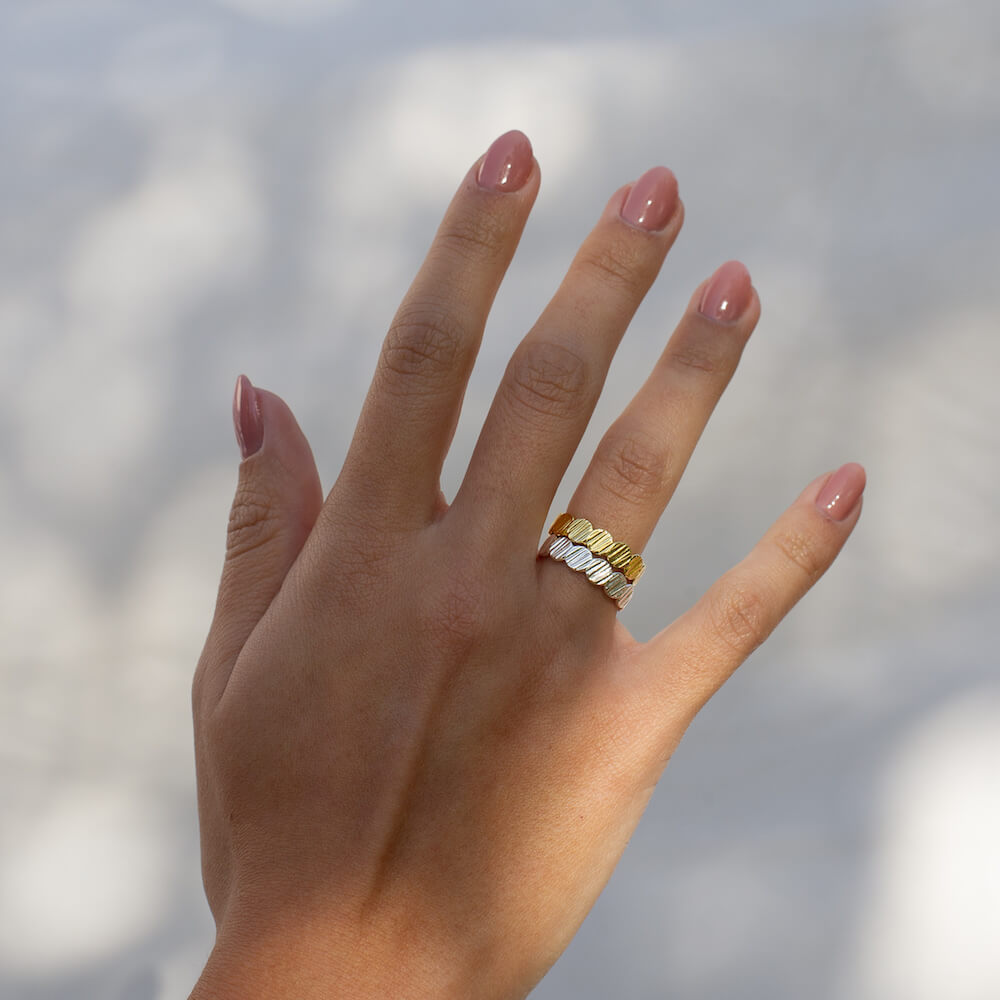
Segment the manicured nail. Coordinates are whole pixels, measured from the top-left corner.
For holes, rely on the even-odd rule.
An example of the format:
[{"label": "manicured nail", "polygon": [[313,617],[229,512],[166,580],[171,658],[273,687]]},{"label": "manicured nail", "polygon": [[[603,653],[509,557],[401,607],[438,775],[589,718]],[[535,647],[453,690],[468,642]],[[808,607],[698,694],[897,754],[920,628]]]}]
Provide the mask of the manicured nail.
[{"label": "manicured nail", "polygon": [[678,199],[678,188],[676,178],[670,170],[664,167],[654,167],[646,172],[635,182],[620,211],[621,218],[629,224],[648,231],[655,231],[664,228],[676,210]]},{"label": "manicured nail", "polygon": [[865,469],[857,463],[848,463],[832,473],[823,486],[815,502],[817,508],[825,516],[834,521],[845,521],[856,507],[864,491],[866,483]]},{"label": "manicured nail", "polygon": [[236,435],[240,447],[242,458],[246,459],[257,452],[262,446],[264,429],[257,394],[250,380],[243,374],[237,380],[233,402],[233,416]]},{"label": "manicured nail", "polygon": [[486,153],[480,166],[477,179],[481,187],[501,192],[513,192],[519,190],[526,182],[531,172],[533,161],[532,145],[525,134],[517,130],[513,130],[506,133],[495,140]]},{"label": "manicured nail", "polygon": [[705,288],[699,308],[701,314],[715,321],[734,321],[742,315],[750,303],[752,296],[752,285],[749,273],[744,265],[738,261],[729,261],[718,268]]}]

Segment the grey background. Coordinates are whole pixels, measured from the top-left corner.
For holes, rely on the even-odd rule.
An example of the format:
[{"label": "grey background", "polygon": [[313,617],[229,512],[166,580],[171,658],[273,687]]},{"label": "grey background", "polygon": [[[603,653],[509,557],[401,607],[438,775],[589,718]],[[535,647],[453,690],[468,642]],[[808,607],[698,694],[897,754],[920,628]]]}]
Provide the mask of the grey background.
[{"label": "grey background", "polygon": [[1000,258],[1000,9],[992,0],[549,3],[124,0],[0,1],[0,744],[0,997],[161,998],[186,996],[213,939],[199,878],[188,684],[209,616],[238,456],[229,421],[231,385],[240,371],[289,400],[311,439],[327,484],[336,475],[383,331],[459,178],[498,133],[517,126],[533,137],[543,190],[489,327],[447,473],[453,490],[502,367],[611,191],[659,161],[676,170],[687,209],[686,229],[621,349],[596,417],[560,499],[565,501],[598,435],[644,376],[696,284],[730,256],[746,261],[765,306],[759,330],[647,554],[650,569],[625,621],[648,637],[740,556],[809,479],[849,459],[865,462],[870,483],[861,524],[837,566],[701,715],[678,752],[614,878],[571,947],[536,992],[538,998],[654,997],[975,1000],[1000,996],[1000,699],[994,631],[998,601],[997,263]]}]

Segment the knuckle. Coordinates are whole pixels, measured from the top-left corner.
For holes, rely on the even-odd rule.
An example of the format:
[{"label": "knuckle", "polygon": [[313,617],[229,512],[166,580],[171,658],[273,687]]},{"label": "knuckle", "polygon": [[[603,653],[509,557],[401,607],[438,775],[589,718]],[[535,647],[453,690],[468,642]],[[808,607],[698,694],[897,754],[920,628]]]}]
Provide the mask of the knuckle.
[{"label": "knuckle", "polygon": [[232,560],[267,545],[277,537],[280,532],[282,524],[281,514],[272,497],[249,486],[240,484],[230,512],[227,530],[226,559]]},{"label": "knuckle", "polygon": [[218,694],[219,669],[226,661],[227,653],[214,628],[210,633],[192,676],[190,687],[191,707],[196,735],[209,718]]},{"label": "knuckle", "polygon": [[699,327],[682,329],[671,339],[663,359],[667,365],[684,373],[693,373],[727,380],[735,370],[741,348],[738,340],[727,332],[714,329],[707,331]]},{"label": "knuckle", "polygon": [[332,558],[329,541],[303,547],[295,560],[301,571],[287,575],[281,587],[288,591],[292,604],[299,607],[307,620],[324,619],[328,613],[332,597],[348,617],[371,613],[371,608],[386,600],[396,567],[408,563],[408,550],[402,536],[389,519],[379,515],[373,520],[363,504],[334,504],[323,507],[314,530],[320,540],[334,540],[336,558]]},{"label": "knuckle", "polygon": [[664,447],[647,436],[634,431],[618,437],[609,435],[599,444],[595,458],[601,487],[623,502],[634,504],[644,503],[662,496],[669,477],[670,455]]},{"label": "knuckle", "polygon": [[538,341],[521,345],[512,357],[504,383],[507,394],[516,407],[551,416],[565,415],[572,411],[585,395],[589,382],[588,365],[582,357],[566,347],[549,342]]},{"label": "knuckle", "polygon": [[389,382],[404,383],[407,391],[411,391],[422,382],[436,383],[453,372],[465,338],[458,326],[448,319],[444,309],[422,305],[403,310],[397,315],[387,333],[381,353],[380,366],[390,377]]},{"label": "knuckle", "polygon": [[643,248],[633,240],[618,238],[601,240],[596,246],[584,246],[577,259],[577,264],[590,277],[595,278],[605,285],[630,297],[641,295],[650,279],[649,268]]},{"label": "knuckle", "polygon": [[202,708],[205,698],[206,681],[205,676],[208,668],[203,654],[198,663],[192,677],[190,688],[191,707],[196,728],[200,720],[202,713]]},{"label": "knuckle", "polygon": [[774,542],[776,546],[789,563],[800,569],[810,583],[818,579],[826,569],[826,561],[817,547],[816,540],[804,532],[793,529],[785,529],[775,535]]},{"label": "knuckle", "polygon": [[461,654],[476,647],[488,630],[489,602],[485,600],[481,583],[459,573],[450,575],[440,588],[435,589],[423,617],[425,634],[437,649],[447,649]]},{"label": "knuckle", "polygon": [[437,235],[435,250],[454,255],[463,261],[479,264],[492,261],[502,256],[509,239],[509,226],[506,218],[498,214],[481,210],[462,215],[453,221]]},{"label": "knuckle", "polygon": [[744,658],[763,643],[769,633],[765,599],[761,593],[742,586],[736,586],[722,591],[713,598],[709,607],[712,631],[725,646]]},{"label": "knuckle", "polygon": [[686,373],[690,372],[712,376],[717,376],[722,370],[715,352],[707,348],[688,343],[669,350],[665,358],[671,366],[681,370]]}]

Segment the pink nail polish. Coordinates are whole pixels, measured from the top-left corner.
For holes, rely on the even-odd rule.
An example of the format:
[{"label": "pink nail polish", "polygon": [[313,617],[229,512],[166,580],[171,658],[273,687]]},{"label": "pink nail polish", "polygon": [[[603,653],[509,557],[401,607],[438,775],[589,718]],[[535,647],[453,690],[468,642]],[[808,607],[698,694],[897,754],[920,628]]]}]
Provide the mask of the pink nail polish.
[{"label": "pink nail polish", "polygon": [[739,318],[749,305],[752,297],[752,285],[749,273],[744,265],[738,261],[729,261],[718,268],[705,288],[699,308],[700,314],[717,321],[733,321]]},{"label": "pink nail polish", "polygon": [[864,491],[866,483],[865,469],[857,463],[847,463],[830,475],[820,491],[815,502],[817,509],[829,519],[839,522],[846,520],[856,507]]},{"label": "pink nail polish", "polygon": [[264,429],[257,394],[250,380],[244,375],[240,375],[237,380],[233,402],[233,416],[236,435],[240,447],[242,458],[246,459],[257,452],[262,446]]},{"label": "pink nail polish", "polygon": [[670,170],[664,167],[654,167],[642,175],[633,185],[620,211],[621,218],[629,224],[648,231],[655,231],[664,228],[676,210],[678,201],[678,188],[676,178]]},{"label": "pink nail polish", "polygon": [[532,147],[526,135],[517,129],[506,133],[495,140],[489,148],[483,159],[478,172],[478,182],[482,187],[501,192],[514,192],[523,187],[530,175],[533,163]]}]

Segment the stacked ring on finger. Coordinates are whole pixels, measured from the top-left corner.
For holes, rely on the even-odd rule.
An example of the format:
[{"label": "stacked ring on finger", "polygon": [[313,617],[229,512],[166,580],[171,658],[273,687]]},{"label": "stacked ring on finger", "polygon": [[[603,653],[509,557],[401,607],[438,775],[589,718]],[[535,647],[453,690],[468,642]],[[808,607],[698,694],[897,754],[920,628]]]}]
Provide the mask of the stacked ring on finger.
[{"label": "stacked ring on finger", "polygon": [[615,542],[609,532],[595,528],[589,520],[564,513],[558,517],[550,528],[550,533],[539,554],[564,562],[571,569],[585,574],[590,582],[601,587],[621,610],[631,601],[634,585],[645,568],[642,556],[634,555],[628,545]]}]

